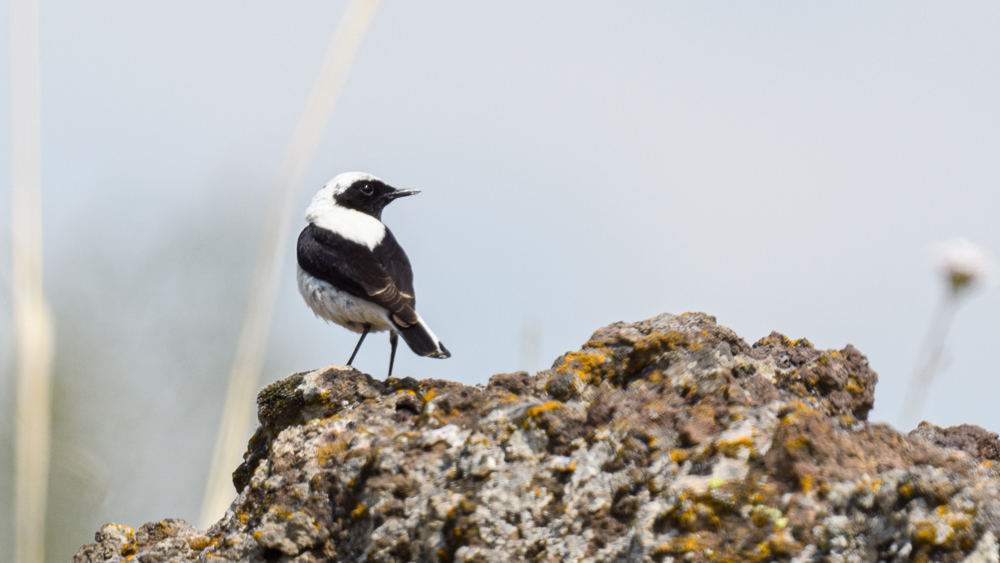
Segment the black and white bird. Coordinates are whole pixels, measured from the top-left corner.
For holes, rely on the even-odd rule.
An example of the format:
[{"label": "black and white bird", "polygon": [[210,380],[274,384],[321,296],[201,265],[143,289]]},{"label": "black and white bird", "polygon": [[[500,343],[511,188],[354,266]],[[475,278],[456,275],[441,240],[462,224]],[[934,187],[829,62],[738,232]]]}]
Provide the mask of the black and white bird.
[{"label": "black and white bird", "polygon": [[417,194],[420,190],[397,190],[373,175],[357,172],[339,174],[318,191],[306,212],[307,227],[300,234],[297,245],[298,287],[305,301],[317,316],[362,334],[347,364],[351,365],[368,332],[389,331],[391,348],[389,371],[391,377],[398,338],[400,334],[413,352],[421,356],[448,358],[450,353],[416,312],[412,270],[408,258],[389,229],[381,221],[382,210],[396,198]]}]

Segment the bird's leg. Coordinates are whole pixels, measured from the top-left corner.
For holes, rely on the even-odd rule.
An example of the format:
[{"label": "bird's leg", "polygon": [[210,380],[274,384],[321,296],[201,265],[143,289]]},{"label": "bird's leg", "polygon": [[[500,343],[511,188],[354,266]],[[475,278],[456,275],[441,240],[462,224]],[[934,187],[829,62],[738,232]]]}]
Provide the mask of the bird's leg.
[{"label": "bird's leg", "polygon": [[353,361],[361,346],[366,336],[371,329],[371,325],[365,324],[363,328],[363,332],[349,360],[346,365],[351,366]]},{"label": "bird's leg", "polygon": [[394,360],[395,355],[398,342],[398,334],[394,331],[390,331],[390,337],[391,351],[389,368],[388,377],[391,377],[393,368]]}]

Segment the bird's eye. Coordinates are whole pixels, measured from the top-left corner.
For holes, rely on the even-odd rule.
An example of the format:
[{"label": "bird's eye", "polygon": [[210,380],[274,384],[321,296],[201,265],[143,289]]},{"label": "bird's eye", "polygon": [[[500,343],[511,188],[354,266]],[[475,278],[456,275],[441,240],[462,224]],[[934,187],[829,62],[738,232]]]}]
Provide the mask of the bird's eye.
[{"label": "bird's eye", "polygon": [[372,194],[374,190],[371,184],[365,184],[361,186],[360,191],[365,195],[372,195]]}]

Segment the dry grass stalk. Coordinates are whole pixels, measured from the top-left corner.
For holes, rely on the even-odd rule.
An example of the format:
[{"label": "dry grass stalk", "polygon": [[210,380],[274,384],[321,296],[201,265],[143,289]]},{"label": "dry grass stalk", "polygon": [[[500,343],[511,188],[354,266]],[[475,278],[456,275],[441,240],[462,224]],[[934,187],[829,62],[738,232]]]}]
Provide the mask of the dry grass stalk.
[{"label": "dry grass stalk", "polygon": [[230,473],[239,463],[245,447],[244,442],[255,408],[255,393],[259,384],[284,256],[288,240],[294,197],[306,174],[333,110],[361,42],[374,16],[380,0],[351,0],[334,34],[315,83],[297,125],[281,166],[270,202],[260,242],[252,285],[230,378],[224,410],[202,507],[201,526],[205,529],[223,515],[235,496]]},{"label": "dry grass stalk", "polygon": [[15,528],[16,544],[14,558],[16,563],[44,563],[45,521],[51,434],[51,370],[54,342],[52,320],[43,294],[42,271],[40,132],[39,11],[37,0],[12,0],[10,4],[11,50],[12,160],[12,302],[17,348],[17,390],[15,412]]}]

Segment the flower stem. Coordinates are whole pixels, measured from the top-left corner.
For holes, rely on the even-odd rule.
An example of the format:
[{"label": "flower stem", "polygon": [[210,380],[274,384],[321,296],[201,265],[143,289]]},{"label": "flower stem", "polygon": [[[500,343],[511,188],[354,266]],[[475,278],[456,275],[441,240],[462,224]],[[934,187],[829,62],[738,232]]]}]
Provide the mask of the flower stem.
[{"label": "flower stem", "polygon": [[930,386],[938,372],[948,334],[962,295],[962,291],[955,291],[949,286],[934,316],[921,350],[921,355],[908,386],[899,423],[900,429],[909,429],[918,423],[927,399]]}]

